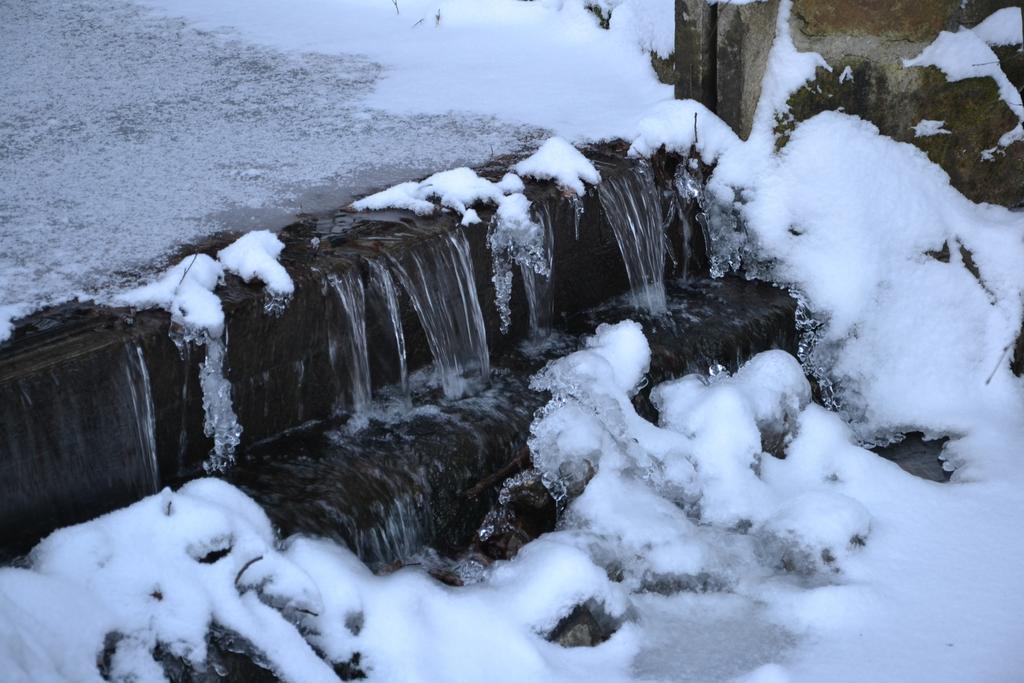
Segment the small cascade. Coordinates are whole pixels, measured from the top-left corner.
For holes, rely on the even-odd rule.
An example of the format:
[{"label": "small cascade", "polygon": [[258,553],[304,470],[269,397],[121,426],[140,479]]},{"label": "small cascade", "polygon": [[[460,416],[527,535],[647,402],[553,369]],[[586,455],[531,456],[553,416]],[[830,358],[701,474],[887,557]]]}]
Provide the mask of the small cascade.
[{"label": "small cascade", "polygon": [[149,373],[142,349],[138,344],[125,346],[126,361],[125,372],[131,409],[134,416],[134,436],[138,446],[138,452],[154,492],[159,489],[159,468],[157,456],[155,414]]},{"label": "small cascade", "polygon": [[554,239],[553,222],[549,205],[543,204],[538,211],[538,222],[541,228],[542,254],[538,268],[528,263],[519,262],[520,272],[522,276],[528,304],[530,337],[537,339],[547,336],[550,332],[554,317],[552,283]]},{"label": "small cascade", "polygon": [[[488,241],[492,259],[492,279],[495,286],[496,306],[499,312],[502,333],[507,334],[511,325],[511,311],[510,307],[513,266],[517,264],[523,278],[529,311],[531,336],[536,337],[544,335],[551,324],[551,311],[550,282],[553,259],[553,232],[550,212],[546,204],[540,210],[538,220],[531,216],[530,202],[518,194],[519,205],[515,210],[507,211],[502,207],[497,213],[489,228]],[[505,201],[514,201],[512,196]]]},{"label": "small cascade", "polygon": [[469,391],[473,379],[486,381],[490,374],[489,355],[483,316],[477,294],[469,246],[464,234],[459,230],[422,243],[408,253],[405,261],[391,257],[400,281],[409,296],[426,336],[445,395],[450,398],[461,397]]},{"label": "small cascade", "polygon": [[626,268],[635,307],[657,314],[666,311],[666,298],[664,276],[667,249],[665,227],[660,194],[649,165],[641,161],[632,172],[605,179],[599,187],[599,196],[603,210],[613,231]]},{"label": "small cascade", "polygon": [[208,473],[223,472],[234,463],[236,449],[240,442],[242,427],[238,422],[233,406],[231,385],[224,375],[224,363],[227,346],[227,330],[221,336],[213,337],[204,333],[202,340],[206,347],[206,356],[200,366],[200,382],[202,389],[204,413],[204,433],[214,440],[214,446],[208,459],[203,466]]},{"label": "small cascade", "polygon": [[[369,261],[369,285],[367,310],[373,314],[368,318],[386,328],[383,337],[394,343],[391,348],[381,350],[382,360],[378,365],[382,368],[387,368],[397,371],[397,377],[394,373],[383,378],[382,384],[395,384],[398,388],[402,400],[408,403],[410,394],[405,340],[401,320],[397,289],[393,278],[387,267],[379,261]],[[393,358],[393,363],[387,362]]]},{"label": "small cascade", "polygon": [[349,270],[341,276],[329,276],[329,283],[336,295],[344,318],[344,341],[340,343],[341,359],[332,343],[332,364],[335,369],[335,374],[339,376],[339,361],[344,361],[343,369],[348,373],[350,407],[353,414],[364,414],[372,402],[372,394],[366,326],[366,300],[365,289],[359,273],[354,270]]}]

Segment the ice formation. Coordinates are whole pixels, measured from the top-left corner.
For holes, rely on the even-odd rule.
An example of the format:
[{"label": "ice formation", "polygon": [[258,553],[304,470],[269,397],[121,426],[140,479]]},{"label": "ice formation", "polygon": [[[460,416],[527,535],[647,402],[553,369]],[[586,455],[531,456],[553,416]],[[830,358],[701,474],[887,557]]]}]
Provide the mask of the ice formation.
[{"label": "ice formation", "polygon": [[242,236],[219,252],[216,260],[205,254],[194,254],[183,259],[149,284],[116,294],[113,298],[114,303],[139,309],[162,308],[171,313],[171,335],[178,344],[194,343],[206,346],[206,356],[200,367],[200,382],[203,394],[204,417],[204,432],[214,443],[209,459],[203,466],[209,472],[222,471],[232,464],[242,431],[233,407],[230,384],[225,375],[224,366],[227,349],[227,334],[223,309],[215,290],[223,281],[225,271],[234,273],[247,282],[257,278],[265,284],[268,295],[267,312],[278,312],[294,291],[294,282],[277,260],[285,246],[277,237],[266,231],[256,231]]}]

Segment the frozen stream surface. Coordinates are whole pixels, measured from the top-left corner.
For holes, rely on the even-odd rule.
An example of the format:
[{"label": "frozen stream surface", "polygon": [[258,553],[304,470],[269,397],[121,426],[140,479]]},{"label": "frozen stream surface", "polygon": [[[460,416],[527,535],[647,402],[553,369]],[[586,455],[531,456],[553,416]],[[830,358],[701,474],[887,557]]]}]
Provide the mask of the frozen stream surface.
[{"label": "frozen stream surface", "polygon": [[483,115],[393,114],[368,108],[364,102],[385,68],[360,55],[287,52],[242,41],[227,32],[208,32],[137,6],[88,0],[22,2],[2,0],[0,9],[4,38],[0,43],[0,91],[0,244],[0,305],[51,301],[134,279],[141,265],[153,265],[174,246],[217,230],[284,225],[299,212],[338,206],[360,191],[442,167],[476,162],[525,145],[540,129],[508,124]]}]

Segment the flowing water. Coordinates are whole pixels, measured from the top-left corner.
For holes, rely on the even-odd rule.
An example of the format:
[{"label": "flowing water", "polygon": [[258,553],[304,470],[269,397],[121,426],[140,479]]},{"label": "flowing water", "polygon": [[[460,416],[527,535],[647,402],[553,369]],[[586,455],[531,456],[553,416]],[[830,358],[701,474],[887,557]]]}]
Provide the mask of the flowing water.
[{"label": "flowing water", "polygon": [[159,467],[157,459],[157,451],[155,429],[155,416],[149,372],[141,347],[136,344],[125,346],[126,361],[125,369],[130,405],[135,418],[134,423],[135,439],[138,445],[137,453],[146,471],[154,492],[159,489]]},{"label": "flowing water", "polygon": [[666,305],[664,277],[667,251],[667,244],[660,192],[655,184],[652,169],[642,162],[635,165],[632,171],[607,178],[600,184],[598,192],[602,207],[613,232],[625,265],[634,306],[655,314],[664,312]]},{"label": "flowing water", "polygon": [[392,261],[401,284],[408,295],[426,335],[444,393],[449,398],[464,396],[475,384],[486,383],[490,372],[489,354],[483,316],[478,297],[469,246],[464,234],[458,230],[424,242],[402,259],[392,257]]},{"label": "flowing water", "polygon": [[365,288],[359,273],[353,269],[341,275],[330,276],[328,281],[337,299],[342,314],[341,339],[332,339],[330,347],[332,365],[337,376],[344,376],[347,372],[348,382],[348,406],[353,414],[358,415],[365,412],[370,406],[372,399],[372,392],[366,324],[366,297]]},{"label": "flowing water", "polygon": [[529,332],[532,339],[543,338],[550,333],[553,320],[552,272],[554,251],[554,232],[550,205],[546,203],[541,205],[537,212],[538,223],[540,227],[541,250],[539,267],[523,262],[519,264],[527,300],[529,319]]},{"label": "flowing water", "polygon": [[384,337],[391,343],[389,348],[375,349],[380,358],[375,366],[382,375],[379,384],[392,384],[397,387],[401,401],[408,404],[410,395],[408,373],[406,346],[396,286],[391,273],[383,263],[374,260],[369,262],[369,287],[367,293],[367,308],[371,318],[375,323],[386,327]]}]

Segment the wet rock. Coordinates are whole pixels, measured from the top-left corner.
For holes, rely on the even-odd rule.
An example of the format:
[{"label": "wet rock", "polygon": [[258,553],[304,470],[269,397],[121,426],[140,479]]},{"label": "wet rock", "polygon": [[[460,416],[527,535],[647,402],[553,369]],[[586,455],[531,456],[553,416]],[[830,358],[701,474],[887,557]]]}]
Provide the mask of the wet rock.
[{"label": "wet rock", "polygon": [[601,610],[599,606],[589,602],[584,604],[577,605],[567,616],[563,618],[547,636],[547,640],[558,644],[564,647],[593,647],[608,640],[619,626]]},{"label": "wet rock", "polygon": [[488,513],[477,536],[477,545],[481,553],[491,559],[512,559],[526,543],[555,528],[557,517],[556,501],[547,488],[539,471],[531,469],[506,480],[499,494],[497,506]]},{"label": "wet rock", "polygon": [[882,457],[893,462],[909,473],[927,480],[943,483],[949,480],[951,473],[944,470],[941,458],[942,448],[949,438],[927,439],[920,431],[907,434],[900,442],[886,446],[874,448],[873,451]]}]

